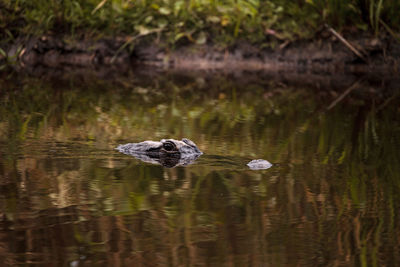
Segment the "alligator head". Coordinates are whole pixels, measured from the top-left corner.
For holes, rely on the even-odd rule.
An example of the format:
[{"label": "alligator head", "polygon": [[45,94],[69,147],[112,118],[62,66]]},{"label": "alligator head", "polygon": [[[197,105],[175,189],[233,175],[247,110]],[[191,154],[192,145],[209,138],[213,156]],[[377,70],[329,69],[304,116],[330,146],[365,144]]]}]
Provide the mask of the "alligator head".
[{"label": "alligator head", "polygon": [[156,164],[160,164],[166,167],[172,167],[182,165],[187,165],[193,163],[202,153],[198,148],[193,141],[183,138],[181,141],[173,139],[163,139],[159,142],[155,141],[145,141],[138,143],[130,143],[122,145],[119,145],[116,149],[122,153],[133,156],[145,162]]}]

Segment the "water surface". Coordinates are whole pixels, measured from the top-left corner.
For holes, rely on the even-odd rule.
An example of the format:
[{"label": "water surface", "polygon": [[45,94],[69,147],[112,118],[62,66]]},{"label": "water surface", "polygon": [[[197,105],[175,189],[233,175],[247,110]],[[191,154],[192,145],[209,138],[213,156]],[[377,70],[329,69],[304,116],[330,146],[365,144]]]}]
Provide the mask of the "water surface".
[{"label": "water surface", "polygon": [[[142,75],[132,71],[122,74],[77,73],[47,74],[7,73],[0,77],[0,256],[5,265],[90,266],[375,266],[391,266],[400,260],[400,227],[399,223],[400,193],[400,104],[398,83],[353,76],[349,78],[324,76],[311,81],[306,74],[290,79],[273,76],[243,74],[239,76],[228,74],[162,74]],[[193,140],[204,153],[192,165],[170,168],[143,162],[113,149],[119,144],[166,138],[180,139],[185,137]],[[266,170],[250,170],[246,165],[250,160],[260,158],[270,161],[274,165]]]}]

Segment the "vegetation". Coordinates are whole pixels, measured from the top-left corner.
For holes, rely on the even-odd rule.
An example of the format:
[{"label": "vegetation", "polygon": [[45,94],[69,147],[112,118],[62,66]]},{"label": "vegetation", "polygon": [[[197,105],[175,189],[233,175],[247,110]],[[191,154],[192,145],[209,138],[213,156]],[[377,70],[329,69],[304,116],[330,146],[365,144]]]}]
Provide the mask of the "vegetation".
[{"label": "vegetation", "polygon": [[295,1],[285,0],[159,0],[152,1],[144,0],[73,0],[69,1],[59,0],[39,0],[35,1],[25,0],[1,0],[0,5],[0,39],[7,42],[20,36],[50,34],[64,34],[74,37],[126,36],[128,42],[143,38],[154,40],[161,40],[171,45],[184,42],[203,44],[208,41],[220,44],[229,44],[239,39],[243,39],[255,43],[275,43],[288,40],[313,37],[326,23],[338,30],[361,31],[368,31],[378,35],[382,30],[395,34],[400,30],[400,18],[397,13],[400,8],[400,1],[382,0],[299,0]]}]

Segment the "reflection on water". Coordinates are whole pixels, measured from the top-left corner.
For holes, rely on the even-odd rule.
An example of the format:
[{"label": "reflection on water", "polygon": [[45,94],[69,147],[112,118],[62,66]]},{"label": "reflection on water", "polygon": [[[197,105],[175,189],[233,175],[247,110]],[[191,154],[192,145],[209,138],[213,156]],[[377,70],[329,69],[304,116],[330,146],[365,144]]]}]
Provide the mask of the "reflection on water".
[{"label": "reflection on water", "polygon": [[[363,79],[331,81],[330,85],[318,82],[306,84],[304,78],[297,80],[233,77],[229,75],[159,75],[139,77],[135,73],[101,79],[90,73],[85,75],[45,76],[40,78],[25,74],[10,74],[1,78],[0,111],[0,256],[3,263],[12,266],[19,264],[66,266],[108,265],[113,266],[233,266],[389,266],[400,261],[400,227],[399,223],[400,193],[400,101],[396,84],[390,81],[375,82]],[[168,168],[144,162],[114,150],[118,144],[183,137],[193,140],[205,154],[190,165]],[[266,170],[251,171],[246,165],[251,159],[265,158],[274,165]]]}]

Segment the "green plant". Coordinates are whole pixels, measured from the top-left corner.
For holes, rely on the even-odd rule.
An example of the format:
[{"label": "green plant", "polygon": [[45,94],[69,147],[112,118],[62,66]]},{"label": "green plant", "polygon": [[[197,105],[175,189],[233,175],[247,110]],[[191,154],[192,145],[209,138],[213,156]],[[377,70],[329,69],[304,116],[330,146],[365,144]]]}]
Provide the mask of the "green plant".
[{"label": "green plant", "polygon": [[61,33],[74,36],[88,36],[97,37],[118,35],[127,37],[133,43],[143,38],[153,41],[164,41],[171,46],[181,43],[192,43],[203,44],[210,41],[215,43],[230,44],[240,39],[263,45],[276,42],[312,37],[322,24],[327,23],[337,30],[341,30],[355,26],[364,31],[370,29],[377,35],[381,25],[395,33],[400,29],[400,19],[396,11],[400,9],[400,2],[383,0],[301,0],[297,1],[281,0],[169,0],[141,1],[127,0],[73,0],[69,1],[53,0],[49,1],[45,0],[30,1],[26,0],[3,0],[0,6],[0,36],[3,42],[9,42],[21,35],[39,35],[51,33]]}]

